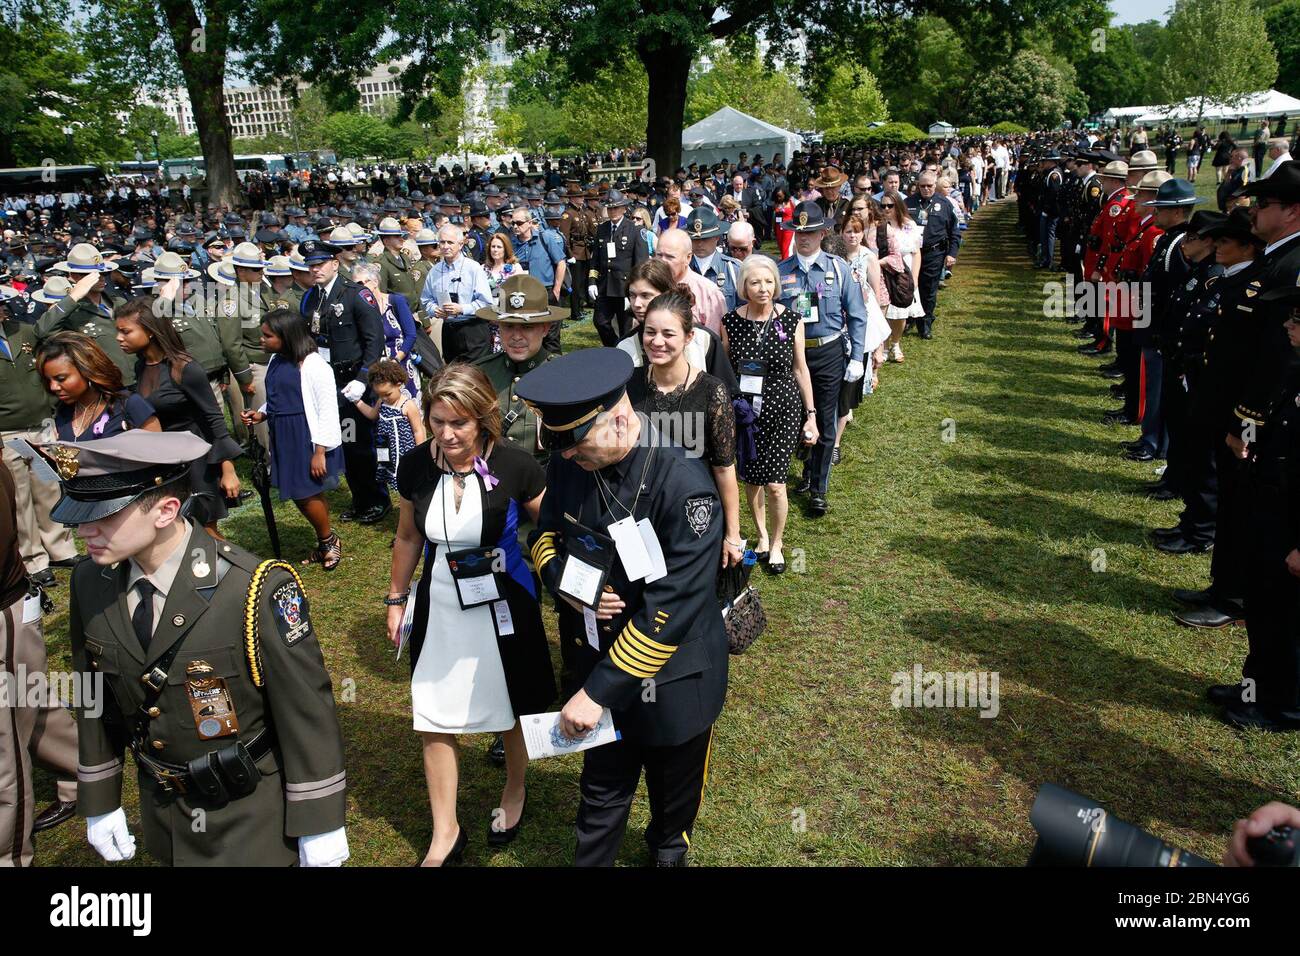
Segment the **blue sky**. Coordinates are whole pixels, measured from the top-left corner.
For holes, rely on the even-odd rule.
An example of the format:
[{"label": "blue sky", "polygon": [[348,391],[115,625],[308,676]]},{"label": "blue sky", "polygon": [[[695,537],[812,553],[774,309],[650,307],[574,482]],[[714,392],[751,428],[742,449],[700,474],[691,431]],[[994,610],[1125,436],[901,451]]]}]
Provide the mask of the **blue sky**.
[{"label": "blue sky", "polygon": [[1136,23],[1154,19],[1163,22],[1167,20],[1167,11],[1173,4],[1173,0],[1110,0],[1109,7],[1116,15],[1113,21],[1116,25]]}]

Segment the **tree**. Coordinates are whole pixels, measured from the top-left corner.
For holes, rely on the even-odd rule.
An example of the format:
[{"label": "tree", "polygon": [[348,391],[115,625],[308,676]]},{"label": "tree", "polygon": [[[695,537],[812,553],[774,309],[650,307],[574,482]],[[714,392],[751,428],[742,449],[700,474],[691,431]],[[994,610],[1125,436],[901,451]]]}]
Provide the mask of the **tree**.
[{"label": "tree", "polygon": [[981,124],[990,125],[1003,121],[1013,121],[1034,128],[1054,128],[1061,123],[1070,107],[1073,87],[1040,53],[1023,50],[1013,56],[1009,64],[993,71],[970,93],[970,111]]},{"label": "tree", "polygon": [[[962,115],[965,92],[969,86],[974,64],[961,38],[947,21],[937,16],[923,16],[915,20],[905,42],[898,44],[898,50],[874,59],[875,73],[882,78],[883,91],[893,116],[921,127],[942,118],[954,122]],[[886,69],[884,63],[905,56],[912,57],[906,69]]]},{"label": "tree", "polygon": [[866,126],[873,122],[886,122],[889,118],[888,105],[880,91],[874,75],[864,67],[842,62],[834,67],[816,105],[816,115],[819,128],[828,129],[833,127]]},{"label": "tree", "polygon": [[1300,95],[1300,0],[1286,0],[1267,9],[1264,13],[1267,32],[1277,54],[1279,67],[1276,88],[1290,95]]},{"label": "tree", "polygon": [[683,123],[688,126],[712,114],[724,106],[729,106],[769,123],[792,130],[809,128],[813,118],[812,109],[807,98],[787,72],[774,70],[765,65],[754,50],[738,55],[720,44],[709,51],[708,69],[696,70],[689,83]]},{"label": "tree", "polygon": [[1233,0],[1176,0],[1167,28],[1164,50],[1156,73],[1161,79],[1162,99],[1173,106],[1185,102],[1195,110],[1198,126],[1207,104],[1215,101],[1234,106],[1252,93],[1270,87],[1278,74],[1278,58],[1269,39],[1264,17],[1252,4]]},{"label": "tree", "polygon": [[1151,60],[1139,55],[1134,28],[1123,26],[1107,31],[1101,49],[1092,49],[1078,64],[1078,83],[1087,100],[1088,113],[1098,113],[1110,108],[1151,102],[1149,94]]},{"label": "tree", "polygon": [[598,70],[593,81],[573,87],[565,99],[569,138],[587,148],[602,149],[635,143],[647,126],[647,77],[634,61],[628,58]]}]

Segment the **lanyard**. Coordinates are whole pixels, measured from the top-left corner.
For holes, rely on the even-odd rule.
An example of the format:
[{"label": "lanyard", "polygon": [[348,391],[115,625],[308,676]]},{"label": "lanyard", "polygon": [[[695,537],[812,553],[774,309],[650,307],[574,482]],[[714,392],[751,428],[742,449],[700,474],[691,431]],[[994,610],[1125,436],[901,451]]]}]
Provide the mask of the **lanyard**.
[{"label": "lanyard", "polygon": [[654,459],[658,444],[657,432],[647,419],[646,425],[651,431],[651,441],[641,475],[638,484],[637,492],[630,508],[625,507],[619,499],[617,493],[609,488],[599,470],[594,472],[598,491],[605,509],[615,521],[620,520],[610,504],[615,504],[626,513],[624,517],[634,517],[634,513],[641,495],[645,489],[645,481]]}]

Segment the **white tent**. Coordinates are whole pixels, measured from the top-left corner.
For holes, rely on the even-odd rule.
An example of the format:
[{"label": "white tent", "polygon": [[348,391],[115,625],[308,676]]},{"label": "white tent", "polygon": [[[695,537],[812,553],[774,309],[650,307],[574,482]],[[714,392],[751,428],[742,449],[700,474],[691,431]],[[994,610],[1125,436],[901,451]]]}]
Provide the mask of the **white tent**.
[{"label": "white tent", "polygon": [[1229,122],[1244,117],[1249,119],[1300,115],[1300,100],[1276,90],[1271,89],[1252,94],[1236,104],[1208,101],[1203,106],[1195,99],[1171,105],[1121,108],[1105,111],[1104,117],[1108,120],[1122,119],[1131,124],[1154,125],[1174,120],[1195,121],[1199,111],[1204,122],[1213,123]]},{"label": "white tent", "polygon": [[690,163],[711,164],[725,158],[735,163],[742,150],[752,156],[759,153],[767,160],[778,152],[787,163],[794,152],[802,148],[802,140],[799,135],[762,121],[730,107],[725,107],[684,130],[682,136],[682,165],[687,167]]}]

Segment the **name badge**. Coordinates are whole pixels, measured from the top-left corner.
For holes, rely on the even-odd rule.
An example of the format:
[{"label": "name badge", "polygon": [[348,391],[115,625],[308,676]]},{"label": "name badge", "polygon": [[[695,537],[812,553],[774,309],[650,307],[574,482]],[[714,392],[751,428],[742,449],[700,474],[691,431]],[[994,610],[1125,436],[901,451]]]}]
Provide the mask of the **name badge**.
[{"label": "name badge", "polygon": [[565,539],[567,553],[558,589],[593,610],[598,606],[602,589],[610,571],[616,553],[612,539],[591,530],[575,522],[569,522],[566,528]]},{"label": "name badge", "polygon": [[501,600],[495,574],[497,557],[496,548],[481,547],[447,553],[447,565],[456,586],[458,599],[463,610],[469,609]]},{"label": "name badge", "polygon": [[606,243],[606,256],[609,258],[615,258],[617,255],[616,245],[612,240]]},{"label": "name badge", "polygon": [[318,346],[318,352],[327,364],[331,362],[331,348],[323,346]]},{"label": "name badge", "polygon": [[597,621],[594,611],[589,607],[583,607],[584,627],[587,641],[590,647],[599,652],[600,648]]},{"label": "name badge", "polygon": [[747,360],[741,362],[738,370],[740,374],[739,383],[740,391],[744,394],[754,396],[762,395],[763,384],[767,366],[767,362],[758,360]]},{"label": "name badge", "polygon": [[187,667],[186,691],[198,735],[201,740],[209,740],[237,734],[239,730],[238,720],[231,695],[223,677],[210,677],[213,668],[205,661],[190,661]]},{"label": "name badge", "polygon": [[818,310],[813,301],[812,293],[805,291],[798,294],[793,300],[793,310],[800,318],[801,322],[808,324],[816,324],[818,320]]},{"label": "name badge", "polygon": [[607,529],[629,581],[645,580],[648,584],[666,575],[666,567],[660,543],[647,517],[636,521],[629,516],[609,525]]},{"label": "name badge", "polygon": [[387,447],[378,447],[376,450],[376,460],[380,463],[389,463],[391,460],[390,449]]}]

